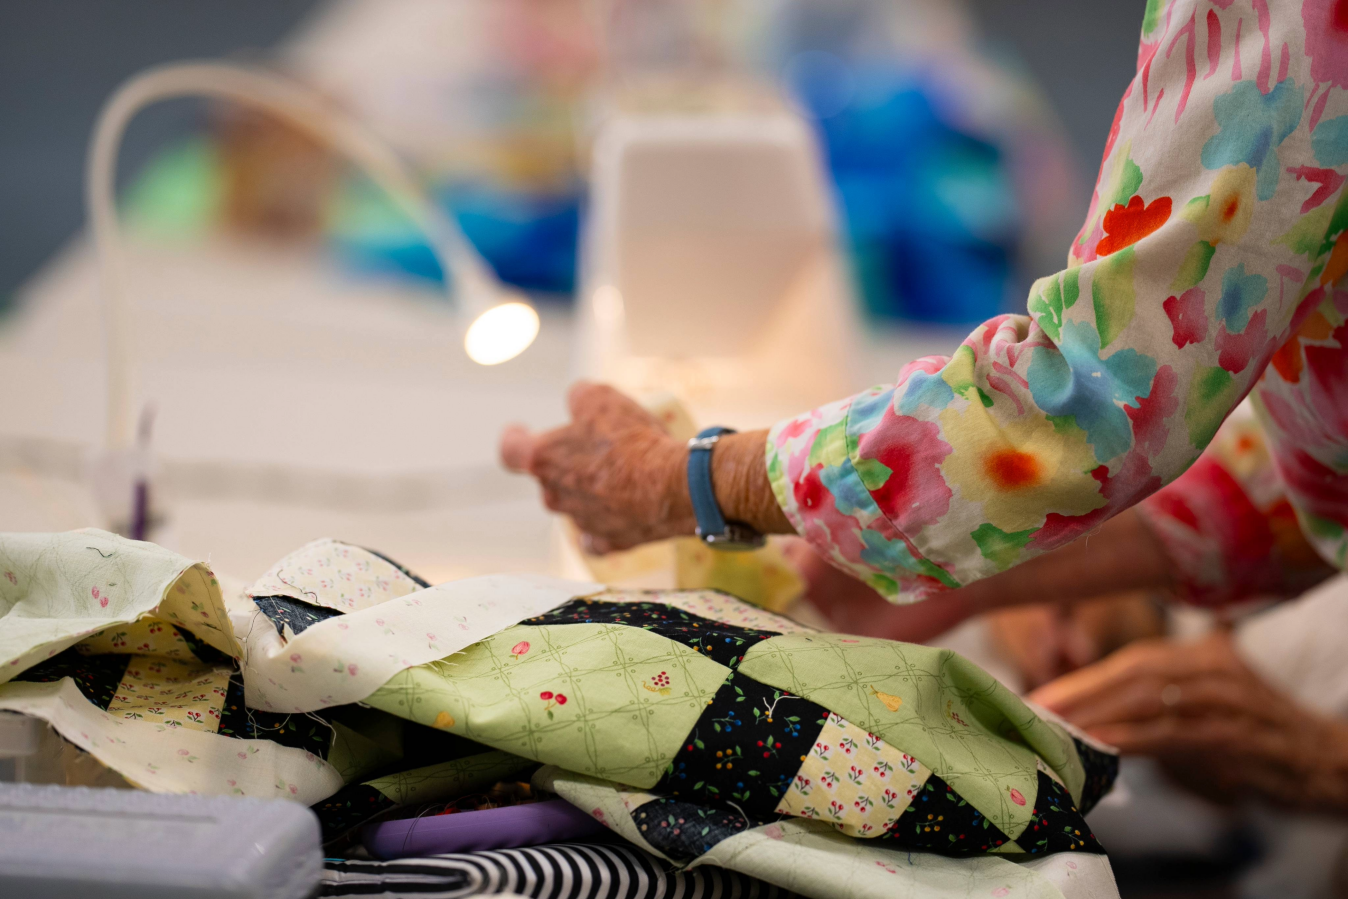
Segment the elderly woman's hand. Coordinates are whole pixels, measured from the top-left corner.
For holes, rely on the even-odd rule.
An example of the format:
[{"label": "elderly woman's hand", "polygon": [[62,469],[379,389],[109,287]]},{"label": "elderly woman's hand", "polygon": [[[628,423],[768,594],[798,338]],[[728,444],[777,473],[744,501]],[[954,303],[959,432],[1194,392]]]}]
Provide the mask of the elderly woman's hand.
[{"label": "elderly woman's hand", "polygon": [[1197,642],[1154,640],[1133,644],[1098,663],[1065,676],[1032,693],[1031,699],[1062,715],[1101,740],[1119,747],[1124,753],[1157,757],[1181,782],[1214,799],[1229,800],[1257,796],[1287,808],[1348,814],[1348,724],[1313,713],[1265,683],[1241,661],[1228,634],[1221,632]]},{"label": "elderly woman's hand", "polygon": [[681,443],[668,435],[657,420],[634,401],[608,386],[581,382],[574,386],[567,397],[573,423],[536,436],[520,426],[512,426],[503,433],[500,449],[503,464],[512,471],[530,474],[539,481],[547,508],[570,516],[583,533],[588,549],[601,553],[696,530],[684,477],[686,450]]},{"label": "elderly woman's hand", "polygon": [[[587,550],[599,553],[628,548],[645,542],[695,533],[696,525],[686,482],[687,447],[667,434],[659,422],[636,402],[608,386],[582,382],[573,387],[567,397],[573,423],[542,434],[532,434],[521,426],[511,426],[502,436],[500,450],[503,463],[510,470],[531,475],[539,481],[547,508],[570,516],[582,532]],[[792,529],[774,500],[766,472],[763,432],[729,435],[721,439],[713,454],[713,487],[724,514],[730,520],[744,522],[765,533],[783,533]]]}]

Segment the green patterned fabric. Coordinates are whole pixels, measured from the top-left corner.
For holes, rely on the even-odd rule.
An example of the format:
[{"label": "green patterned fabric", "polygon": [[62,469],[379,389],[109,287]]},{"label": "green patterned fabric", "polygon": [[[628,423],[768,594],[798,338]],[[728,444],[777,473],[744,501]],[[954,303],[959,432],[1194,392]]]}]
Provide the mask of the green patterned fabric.
[{"label": "green patterned fabric", "polygon": [[[644,630],[620,625],[577,624],[557,626],[511,628],[443,661],[403,671],[365,700],[370,705],[424,724],[442,727],[481,743],[586,774],[645,787],[654,786],[715,691],[730,673],[729,669],[684,646]],[[677,687],[665,694],[642,685],[663,671]],[[512,648],[527,643],[528,651],[513,655]]]},{"label": "green patterned fabric", "polygon": [[[1115,757],[1087,747],[1058,724],[1045,720],[983,670],[949,650],[790,628],[772,620],[736,618],[737,599],[717,594],[720,619],[695,614],[710,592],[599,593],[517,625],[444,660],[403,671],[366,699],[368,705],[520,756],[698,810],[732,810],[754,824],[785,816],[821,819],[847,835],[877,838],[953,855],[1100,850],[1080,816],[1099,794],[1084,796],[1087,756],[1098,784],[1112,781]],[[1052,843],[1026,831],[1044,813],[1035,800],[1060,786],[1070,800],[1065,827],[1085,833],[1084,839]]]},{"label": "green patterned fabric", "polygon": [[[739,669],[741,674],[814,701],[922,761],[1013,839],[1028,826],[1031,806],[1011,801],[1011,789],[1032,797],[1036,792],[1037,756],[1058,773],[1079,802],[1084,773],[1077,757],[1053,729],[993,677],[952,651],[891,641],[826,634],[794,634],[775,637],[750,649]],[[895,711],[887,707],[877,694],[901,698],[902,702]]]}]

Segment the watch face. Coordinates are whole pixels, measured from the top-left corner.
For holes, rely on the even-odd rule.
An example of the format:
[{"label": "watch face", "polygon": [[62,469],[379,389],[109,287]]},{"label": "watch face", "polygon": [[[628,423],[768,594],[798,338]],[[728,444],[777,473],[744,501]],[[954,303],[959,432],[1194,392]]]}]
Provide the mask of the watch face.
[{"label": "watch face", "polygon": [[724,532],[717,534],[711,534],[703,535],[704,542],[715,549],[727,551],[748,551],[760,548],[766,543],[765,536],[751,528],[741,524],[729,522]]}]

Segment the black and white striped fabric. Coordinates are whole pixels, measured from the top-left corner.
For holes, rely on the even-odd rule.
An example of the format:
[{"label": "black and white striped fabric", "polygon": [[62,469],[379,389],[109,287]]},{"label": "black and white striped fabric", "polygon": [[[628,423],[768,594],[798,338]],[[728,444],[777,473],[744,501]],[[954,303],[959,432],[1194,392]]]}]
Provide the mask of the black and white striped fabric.
[{"label": "black and white striped fabric", "polygon": [[672,870],[665,861],[633,847],[616,844],[563,843],[535,847],[445,855],[383,862],[329,859],[324,870],[321,897],[416,897],[420,899],[457,899],[461,897],[514,894],[535,899],[791,899],[797,895],[741,874],[709,866],[682,872]]}]

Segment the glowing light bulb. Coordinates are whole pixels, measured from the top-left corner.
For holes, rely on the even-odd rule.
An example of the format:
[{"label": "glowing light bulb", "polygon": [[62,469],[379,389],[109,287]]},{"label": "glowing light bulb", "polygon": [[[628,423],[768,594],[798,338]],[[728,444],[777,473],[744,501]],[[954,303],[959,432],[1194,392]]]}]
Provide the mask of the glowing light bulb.
[{"label": "glowing light bulb", "polygon": [[495,365],[513,358],[530,346],[538,334],[540,321],[536,311],[525,302],[508,302],[496,306],[481,314],[468,329],[464,339],[465,350],[470,359],[482,365]]}]

